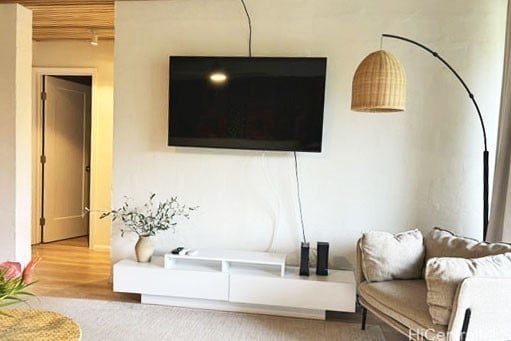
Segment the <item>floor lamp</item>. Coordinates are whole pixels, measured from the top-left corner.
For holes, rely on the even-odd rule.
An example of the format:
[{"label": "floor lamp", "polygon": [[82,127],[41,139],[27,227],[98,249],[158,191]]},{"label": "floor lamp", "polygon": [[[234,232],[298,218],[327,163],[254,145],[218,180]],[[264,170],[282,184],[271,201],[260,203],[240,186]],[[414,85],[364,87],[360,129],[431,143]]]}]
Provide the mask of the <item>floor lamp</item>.
[{"label": "floor lamp", "polygon": [[[352,94],[352,102],[351,109],[355,111],[368,112],[396,112],[405,110],[406,94],[406,75],[404,69],[399,61],[395,56],[388,52],[383,50],[379,50],[370,54],[361,62],[356,71],[353,79]],[[483,164],[483,240],[486,239],[488,224],[488,198],[489,194],[488,171],[488,165],[489,153],[487,149],[487,140],[484,122],[478,105],[473,94],[458,73],[436,52],[422,44],[410,39],[400,36],[388,34],[382,34],[382,38],[391,38],[401,40],[417,46],[427,51],[442,62],[454,75],[465,89],[474,105],[478,115],[482,130],[484,141]]]}]

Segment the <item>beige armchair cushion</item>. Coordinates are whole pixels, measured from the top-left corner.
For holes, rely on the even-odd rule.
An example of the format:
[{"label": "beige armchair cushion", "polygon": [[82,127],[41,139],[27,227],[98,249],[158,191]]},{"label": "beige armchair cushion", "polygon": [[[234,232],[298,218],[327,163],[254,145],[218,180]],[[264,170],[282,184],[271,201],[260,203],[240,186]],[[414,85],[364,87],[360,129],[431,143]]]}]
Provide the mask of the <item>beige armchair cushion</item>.
[{"label": "beige armchair cushion", "polygon": [[418,230],[413,230],[394,235],[386,232],[373,231],[364,234],[360,241],[360,245],[362,269],[365,279],[369,282],[377,282],[398,279],[417,279],[421,277],[425,251],[423,243],[423,238],[422,233]]},{"label": "beige armchair cushion", "polygon": [[503,243],[492,243],[480,242],[474,239],[459,236],[447,230],[435,228],[425,237],[426,257],[426,261],[435,257],[448,257],[471,258],[478,258],[493,255],[501,254],[507,252],[511,252],[511,244]]},{"label": "beige armchair cushion", "polygon": [[473,259],[455,258],[450,257],[438,258],[433,258],[428,261],[426,267],[427,301],[429,312],[435,324],[448,325],[451,317],[453,304],[459,284],[466,278],[477,276],[480,277],[490,277],[511,278],[511,253],[504,254]]},{"label": "beige armchair cushion", "polygon": [[406,331],[409,330],[415,334],[422,334],[424,330],[446,331],[446,326],[433,325],[426,302],[427,289],[424,279],[418,280],[401,280],[372,283],[363,282],[360,286],[360,299],[364,306],[370,306],[380,313],[390,317],[398,323],[404,326]]}]

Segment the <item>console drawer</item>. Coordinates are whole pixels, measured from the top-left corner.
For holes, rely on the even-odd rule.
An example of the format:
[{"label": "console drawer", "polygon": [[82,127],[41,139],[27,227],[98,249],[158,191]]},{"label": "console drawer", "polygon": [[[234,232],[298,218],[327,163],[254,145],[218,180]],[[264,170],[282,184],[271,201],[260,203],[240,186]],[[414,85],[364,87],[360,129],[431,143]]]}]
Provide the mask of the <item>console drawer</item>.
[{"label": "console drawer", "polygon": [[229,302],[270,305],[288,307],[323,310],[344,311],[355,312],[355,303],[356,291],[354,283],[334,282],[329,282],[325,276],[325,280],[318,280],[302,278],[265,277],[238,275],[231,275],[230,281],[229,298]]}]

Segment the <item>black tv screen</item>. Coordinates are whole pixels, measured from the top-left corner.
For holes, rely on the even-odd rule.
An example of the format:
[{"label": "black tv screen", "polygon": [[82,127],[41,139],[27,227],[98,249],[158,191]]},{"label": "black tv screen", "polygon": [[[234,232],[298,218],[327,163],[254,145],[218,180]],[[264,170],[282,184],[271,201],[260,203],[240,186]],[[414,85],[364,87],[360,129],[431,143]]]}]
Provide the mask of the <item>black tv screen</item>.
[{"label": "black tv screen", "polygon": [[326,65],[326,58],[258,57],[192,57],[170,56],[169,97],[169,128],[168,145],[173,146],[181,146],[288,151],[321,152]]}]

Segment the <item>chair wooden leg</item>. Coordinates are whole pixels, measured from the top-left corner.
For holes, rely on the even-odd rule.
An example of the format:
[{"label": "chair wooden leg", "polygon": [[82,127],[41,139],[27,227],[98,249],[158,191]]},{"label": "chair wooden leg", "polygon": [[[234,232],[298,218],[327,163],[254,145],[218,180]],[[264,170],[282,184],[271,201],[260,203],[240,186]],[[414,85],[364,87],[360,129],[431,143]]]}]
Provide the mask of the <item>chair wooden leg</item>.
[{"label": "chair wooden leg", "polygon": [[362,324],[361,328],[362,330],[366,330],[366,323],[367,313],[367,309],[364,307],[362,307]]}]

